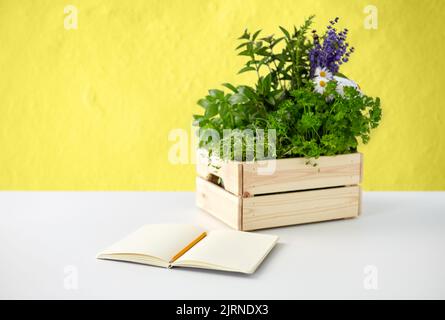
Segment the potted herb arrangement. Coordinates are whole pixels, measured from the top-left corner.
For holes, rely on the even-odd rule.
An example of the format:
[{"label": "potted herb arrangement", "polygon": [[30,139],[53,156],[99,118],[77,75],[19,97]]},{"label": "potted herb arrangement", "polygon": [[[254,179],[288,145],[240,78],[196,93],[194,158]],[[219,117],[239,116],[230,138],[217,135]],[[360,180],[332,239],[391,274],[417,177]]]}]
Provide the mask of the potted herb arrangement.
[{"label": "potted herb arrangement", "polygon": [[338,18],[331,20],[323,34],[311,29],[312,16],[301,26],[290,31],[280,26],[281,35],[261,37],[259,31],[251,33],[246,30],[240,38],[239,55],[245,56],[247,61],[239,72],[254,72],[257,78],[255,86],[223,84],[227,92],[217,89],[209,90],[209,94],[197,102],[205,111],[194,117],[194,125],[198,127],[199,145],[196,186],[197,205],[236,229],[249,230],[320,221],[355,217],[359,215],[361,200],[362,154],[357,152],[358,142],[367,143],[370,137],[370,131],[378,126],[381,116],[380,99],[367,96],[355,82],[340,72],[341,66],[348,62],[355,49],[347,43],[348,29],[338,29]]}]

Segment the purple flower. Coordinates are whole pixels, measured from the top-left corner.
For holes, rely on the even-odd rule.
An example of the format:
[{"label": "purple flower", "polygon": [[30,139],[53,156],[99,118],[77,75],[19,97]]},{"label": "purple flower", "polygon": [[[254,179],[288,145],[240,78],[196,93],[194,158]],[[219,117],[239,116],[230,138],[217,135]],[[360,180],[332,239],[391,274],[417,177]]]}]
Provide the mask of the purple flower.
[{"label": "purple flower", "polygon": [[314,45],[309,54],[309,58],[311,66],[311,76],[313,76],[314,72],[317,67],[326,68],[335,75],[338,71],[340,65],[348,61],[350,54],[354,51],[353,47],[348,49],[349,45],[346,41],[348,29],[344,29],[339,32],[333,27],[339,21],[338,17],[333,20],[332,19],[327,27],[327,30],[321,41],[319,36],[314,32]]}]

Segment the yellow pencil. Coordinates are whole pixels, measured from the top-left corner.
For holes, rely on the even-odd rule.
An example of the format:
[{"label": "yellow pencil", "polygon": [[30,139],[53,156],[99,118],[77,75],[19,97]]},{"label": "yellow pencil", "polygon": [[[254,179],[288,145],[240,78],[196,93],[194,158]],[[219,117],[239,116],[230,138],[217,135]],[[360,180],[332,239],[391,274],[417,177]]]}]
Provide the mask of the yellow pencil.
[{"label": "yellow pencil", "polygon": [[202,234],[185,247],[173,257],[170,261],[170,263],[173,263],[175,261],[189,250],[206,236],[207,234],[208,233],[204,232]]}]

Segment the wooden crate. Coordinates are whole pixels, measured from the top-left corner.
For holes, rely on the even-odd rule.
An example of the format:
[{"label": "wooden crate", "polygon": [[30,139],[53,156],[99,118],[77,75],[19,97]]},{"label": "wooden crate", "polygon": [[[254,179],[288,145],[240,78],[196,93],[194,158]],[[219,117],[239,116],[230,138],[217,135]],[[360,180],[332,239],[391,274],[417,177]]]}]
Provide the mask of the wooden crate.
[{"label": "wooden crate", "polygon": [[[254,162],[218,161],[210,163],[206,157],[198,154],[196,186],[196,198],[197,206],[210,213],[233,228],[240,230],[251,230],[337,219],[357,217],[360,213],[361,193],[360,184],[362,173],[362,153],[321,157],[313,160],[308,164],[308,160],[304,158],[299,158],[259,161]],[[274,161],[275,169],[272,174],[261,174],[261,170],[272,164],[268,161]],[[220,178],[223,182],[223,186],[217,183]]]}]

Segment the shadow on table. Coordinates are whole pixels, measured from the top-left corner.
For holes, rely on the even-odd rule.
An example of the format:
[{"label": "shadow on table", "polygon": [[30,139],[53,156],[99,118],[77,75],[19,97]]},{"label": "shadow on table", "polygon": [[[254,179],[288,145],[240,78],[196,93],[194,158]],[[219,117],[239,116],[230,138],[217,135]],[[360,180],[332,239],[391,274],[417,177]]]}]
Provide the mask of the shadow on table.
[{"label": "shadow on table", "polygon": [[371,216],[379,215],[384,214],[388,215],[392,213],[397,212],[402,206],[402,204],[395,202],[391,199],[384,197],[371,197],[365,199],[362,203],[362,211],[360,217],[365,218]]}]

